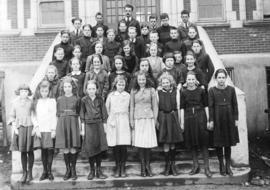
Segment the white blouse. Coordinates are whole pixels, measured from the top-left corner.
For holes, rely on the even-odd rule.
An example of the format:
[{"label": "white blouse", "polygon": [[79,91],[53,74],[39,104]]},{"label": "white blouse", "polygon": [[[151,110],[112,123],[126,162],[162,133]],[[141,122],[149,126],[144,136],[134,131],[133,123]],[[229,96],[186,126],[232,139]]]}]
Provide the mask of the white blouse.
[{"label": "white blouse", "polygon": [[34,130],[41,132],[51,132],[56,130],[57,119],[56,112],[56,100],[51,98],[46,98],[48,99],[39,99],[36,106],[36,113],[34,114],[32,114],[32,119],[34,126]]}]

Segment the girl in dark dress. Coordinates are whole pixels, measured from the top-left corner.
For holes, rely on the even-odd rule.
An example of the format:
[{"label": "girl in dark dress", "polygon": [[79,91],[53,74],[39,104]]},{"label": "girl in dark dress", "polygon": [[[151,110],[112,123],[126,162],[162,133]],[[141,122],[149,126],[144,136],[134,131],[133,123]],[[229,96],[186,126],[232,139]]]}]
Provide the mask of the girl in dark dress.
[{"label": "girl in dark dress", "polygon": [[[210,81],[214,72],[214,67],[212,62],[209,56],[205,51],[204,49],[203,42],[200,40],[194,40],[192,44],[192,50],[194,51],[196,59],[196,66],[201,69],[204,75],[205,80],[207,85]],[[206,88],[207,90],[207,87]]]},{"label": "girl in dark dress", "polygon": [[162,89],[158,91],[159,115],[158,113],[159,130],[158,141],[163,144],[163,146],[165,157],[165,167],[164,176],[168,176],[170,172],[175,176],[178,175],[176,170],[175,161],[175,144],[183,141],[182,131],[180,127],[180,91],[176,88],[176,84],[172,76],[167,73],[165,73],[160,76],[159,81],[160,85]]},{"label": "girl in dark dress", "polygon": [[71,63],[70,67],[72,68],[72,72],[67,75],[68,76],[72,77],[76,82],[77,85],[78,95],[81,99],[84,95],[83,88],[84,87],[85,73],[81,72],[80,69],[80,60],[76,58],[74,58],[71,61]]},{"label": "girl in dark dress", "polygon": [[57,118],[58,116],[56,131],[56,137],[55,148],[63,149],[64,155],[64,159],[66,166],[66,172],[63,178],[65,181],[72,177],[72,181],[77,179],[76,169],[77,155],[78,150],[81,146],[80,135],[80,129],[78,117],[79,116],[80,102],[79,98],[76,97],[77,92],[76,85],[71,77],[65,77],[61,84],[61,88],[63,95],[57,99]]},{"label": "girl in dark dress", "polygon": [[113,83],[115,80],[115,78],[121,75],[125,77],[126,78],[125,91],[128,91],[129,84],[131,77],[131,76],[128,72],[124,71],[126,70],[126,66],[125,62],[124,57],[120,55],[116,55],[114,58],[113,64],[112,67],[112,71],[109,76],[109,90],[112,91],[113,89],[114,84]]},{"label": "girl in dark dress", "polygon": [[134,73],[139,61],[136,55],[135,54],[133,47],[130,41],[129,40],[125,40],[123,43],[123,56],[125,59],[126,64],[127,68],[126,68],[128,73],[132,74]]},{"label": "girl in dark dress", "polygon": [[207,97],[205,91],[201,88],[196,86],[196,76],[194,72],[189,72],[187,75],[187,88],[183,88],[180,98],[181,120],[181,127],[184,131],[185,145],[186,143],[187,148],[191,149],[192,153],[193,161],[193,168],[189,174],[192,175],[196,174],[200,172],[200,167],[198,161],[198,155],[197,153],[198,149],[202,149],[203,154],[205,169],[205,175],[210,178],[212,175],[209,168],[209,156],[208,152],[209,140],[209,134],[208,130],[209,122],[209,118],[207,101]]},{"label": "girl in dark dress", "polygon": [[119,20],[118,26],[118,30],[117,34],[115,38],[116,41],[122,44],[123,42],[124,41],[128,39],[127,29],[127,25],[125,20],[121,20],[120,22]]},{"label": "girl in dark dress", "polygon": [[82,27],[83,29],[83,37],[79,38],[76,42],[76,45],[79,45],[81,48],[81,56],[82,64],[81,69],[84,73],[85,70],[87,57],[95,52],[92,46],[93,42],[94,42],[92,37],[91,39],[92,28],[90,24],[86,24]]},{"label": "girl in dark dress", "polygon": [[200,68],[198,68],[195,64],[196,60],[195,55],[193,51],[188,51],[186,55],[185,60],[187,67],[185,68],[183,68],[180,82],[182,83],[185,88],[186,86],[186,84],[185,84],[187,76],[187,73],[190,71],[194,72],[196,76],[196,85],[201,87],[201,88],[205,90],[207,86],[207,82],[206,81],[203,73]]},{"label": "girl in dark dress", "polygon": [[[87,82],[86,89],[87,96],[81,99],[80,117],[82,125],[81,135],[83,136],[83,145],[82,152],[89,158],[90,168],[90,172],[87,178],[89,180],[91,180],[95,177],[102,179],[108,178],[102,173],[101,168],[101,158],[102,152],[106,151],[108,148],[106,137],[103,124],[105,125],[107,121],[107,113],[105,105],[103,100],[101,96],[97,95],[97,84],[95,80],[91,80]],[[96,163],[96,170],[95,167],[95,161]]]},{"label": "girl in dark dress", "polygon": [[[238,108],[236,94],[234,87],[226,85],[227,72],[223,69],[218,69],[215,74],[215,78],[217,82],[217,86],[209,89],[208,98],[209,96],[209,113],[210,125],[213,130],[213,143],[216,148],[220,167],[220,175],[228,175],[232,177],[233,173],[230,167],[231,163],[230,158],[231,160],[231,146],[235,146],[239,142],[238,125]],[[225,149],[225,153],[226,167],[224,166],[223,159],[223,149]]]}]

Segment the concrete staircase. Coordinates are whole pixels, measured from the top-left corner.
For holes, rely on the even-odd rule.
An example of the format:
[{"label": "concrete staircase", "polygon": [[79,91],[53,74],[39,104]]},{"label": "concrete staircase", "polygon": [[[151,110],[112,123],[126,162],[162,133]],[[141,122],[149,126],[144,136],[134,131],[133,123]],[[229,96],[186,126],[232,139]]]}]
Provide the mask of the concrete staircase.
[{"label": "concrete staircase", "polygon": [[89,181],[87,177],[90,168],[87,159],[80,156],[77,165],[77,172],[78,178],[75,182],[71,180],[65,181],[62,179],[65,172],[65,165],[63,159],[63,155],[59,154],[55,157],[52,171],[56,179],[52,183],[49,180],[39,181],[43,169],[41,161],[36,161],[34,166],[33,173],[34,180],[28,185],[23,185],[17,182],[21,178],[21,173],[13,173],[11,183],[13,189],[34,190],[38,189],[41,190],[70,189],[96,189],[115,188],[142,187],[149,186],[153,187],[168,186],[175,186],[197,184],[240,184],[248,180],[249,167],[242,167],[232,168],[234,173],[234,177],[224,177],[219,174],[219,169],[218,162],[215,155],[215,151],[210,150],[210,168],[213,173],[213,178],[207,178],[204,174],[204,165],[202,159],[200,159],[201,171],[198,175],[191,176],[188,174],[192,166],[192,161],[190,153],[184,150],[178,150],[176,161],[177,168],[179,175],[177,176],[171,176],[165,177],[162,173],[164,169],[164,161],[163,154],[160,148],[157,148],[152,151],[152,159],[151,166],[154,176],[152,177],[140,177],[140,165],[135,148],[129,148],[128,161],[126,164],[128,177],[126,178],[114,178],[113,174],[115,167],[115,163],[113,160],[113,156],[110,149],[106,154],[102,163],[102,171],[109,177],[104,180],[96,179]]},{"label": "concrete staircase", "polygon": [[[155,175],[151,177],[140,178],[140,166],[135,148],[130,148],[128,152],[127,172],[128,176],[127,178],[113,178],[114,165],[113,156],[109,150],[102,163],[102,168],[105,174],[109,177],[104,180],[100,180],[96,179],[89,181],[86,179],[89,172],[89,165],[86,158],[79,157],[77,167],[78,179],[75,181],[63,181],[62,178],[65,172],[65,167],[62,154],[59,154],[55,157],[53,165],[53,173],[56,179],[52,182],[47,180],[40,182],[39,178],[42,172],[42,165],[40,161],[40,152],[36,150],[35,155],[36,159],[33,172],[34,178],[30,185],[23,185],[17,182],[21,176],[20,153],[14,152],[12,156],[12,163],[13,167],[12,171],[11,182],[12,189],[46,190],[67,189],[91,189],[120,188],[153,186],[177,186],[191,184],[240,184],[248,180],[248,175],[250,171],[248,160],[248,144],[247,137],[246,114],[245,100],[244,93],[240,90],[236,88],[239,110],[239,123],[240,143],[232,149],[232,157],[234,177],[225,177],[220,175],[219,172],[218,162],[214,151],[210,151],[210,164],[211,170],[214,174],[212,178],[206,178],[204,174],[203,163],[200,162],[202,172],[194,176],[189,176],[188,173],[191,169],[192,163],[190,154],[185,150],[178,150],[177,159],[177,167],[179,174],[178,176],[170,176],[166,177],[160,174],[164,169],[164,160],[161,148],[154,149],[152,152],[152,170]],[[204,43],[206,50],[214,64],[215,69],[224,68],[223,64],[220,59],[207,34],[203,28],[199,27],[198,28],[200,36]],[[33,91],[39,82],[43,77],[46,69],[50,61],[54,44],[59,43],[60,37],[56,36],[55,40],[49,49],[33,78],[30,84]],[[213,78],[208,86],[213,86],[214,84]],[[228,84],[233,85],[230,79]]]}]

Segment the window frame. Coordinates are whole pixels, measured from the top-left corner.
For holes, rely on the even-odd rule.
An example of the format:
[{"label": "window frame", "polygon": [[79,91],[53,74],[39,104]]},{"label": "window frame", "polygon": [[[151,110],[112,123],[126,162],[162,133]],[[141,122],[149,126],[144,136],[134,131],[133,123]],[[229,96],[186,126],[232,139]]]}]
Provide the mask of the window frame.
[{"label": "window frame", "polygon": [[204,19],[200,18],[199,14],[200,16],[199,0],[197,0],[197,22],[203,22],[201,23],[208,22],[222,22],[226,21],[226,0],[221,0],[222,6],[222,15],[219,19],[219,17],[213,18],[202,18]]},{"label": "window frame", "polygon": [[[117,13],[122,12],[115,8],[116,17],[116,21],[117,23],[112,23],[107,22],[107,17],[112,16],[107,14],[108,7],[107,6],[107,1],[105,0],[101,0],[102,2],[102,10],[104,18],[104,23],[112,28],[116,29],[117,31],[117,24],[124,16],[120,15]],[[137,8],[137,4],[136,0],[128,0],[124,1],[122,9],[123,9],[122,11],[123,15],[124,15],[124,5],[127,4],[131,4],[134,6],[133,15],[132,15],[136,20],[138,16],[142,17],[141,16],[143,15],[138,15],[136,13]],[[155,10],[156,8],[155,14],[157,17],[158,18],[160,14],[160,1],[162,0],[155,0]],[[144,14],[144,16],[147,16],[145,23],[149,21],[149,15]],[[143,7],[148,7],[148,1],[151,1],[149,0],[145,0],[145,6]],[[114,0],[117,1],[115,7],[120,7],[118,6],[117,6],[119,2],[118,1],[120,0]],[[144,13],[147,13],[147,11],[148,10],[144,9]],[[120,4],[122,5],[121,1]],[[111,7],[110,9],[112,9]]]},{"label": "window frame", "polygon": [[[65,1],[63,0],[38,0],[37,7],[38,24],[38,28],[41,29],[49,29],[60,28],[64,28],[66,27],[65,18]],[[63,12],[64,10],[64,20],[63,24],[43,24],[42,21],[42,16],[41,7],[40,7],[42,3],[49,3],[51,2],[63,2],[64,7]]]},{"label": "window frame", "polygon": [[[268,0],[263,0],[263,11],[262,9],[263,13],[263,20],[270,20],[270,5],[270,1]],[[268,6],[269,10],[268,12],[269,12],[268,14],[265,14],[265,8],[264,10],[265,6],[265,2],[268,2],[269,4],[269,8]]]}]

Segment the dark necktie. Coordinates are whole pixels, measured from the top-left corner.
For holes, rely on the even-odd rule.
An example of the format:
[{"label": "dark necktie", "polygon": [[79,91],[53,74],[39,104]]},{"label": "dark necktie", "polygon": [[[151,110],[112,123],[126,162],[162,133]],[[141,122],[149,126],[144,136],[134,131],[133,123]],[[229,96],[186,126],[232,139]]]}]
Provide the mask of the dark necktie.
[{"label": "dark necktie", "polygon": [[79,35],[79,30],[77,28],[76,33],[77,38]]}]

